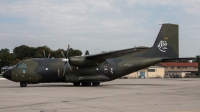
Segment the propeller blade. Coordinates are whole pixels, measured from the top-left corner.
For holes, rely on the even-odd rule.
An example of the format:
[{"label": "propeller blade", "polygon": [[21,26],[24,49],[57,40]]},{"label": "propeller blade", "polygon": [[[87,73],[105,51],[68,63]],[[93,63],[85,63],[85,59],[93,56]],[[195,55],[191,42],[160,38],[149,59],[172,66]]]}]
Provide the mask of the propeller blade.
[{"label": "propeller blade", "polygon": [[65,63],[64,68],[63,77],[65,75],[66,67],[67,67],[67,63]]},{"label": "propeller blade", "polygon": [[60,70],[58,68],[58,78],[60,75]]},{"label": "propeller blade", "polygon": [[67,58],[68,56],[70,45],[68,44],[67,54]]},{"label": "propeller blade", "polygon": [[45,50],[43,50],[44,57],[46,58]]},{"label": "propeller blade", "polygon": [[50,52],[48,55],[48,59],[50,56]]},{"label": "propeller blade", "polygon": [[64,59],[65,58],[66,58],[62,50],[61,53]]},{"label": "propeller blade", "polygon": [[68,66],[72,72],[72,70],[71,67],[68,61],[67,62]]},{"label": "propeller blade", "polygon": [[67,64],[69,68],[72,72],[72,69],[68,61],[66,61],[64,67],[63,77],[65,75]]}]

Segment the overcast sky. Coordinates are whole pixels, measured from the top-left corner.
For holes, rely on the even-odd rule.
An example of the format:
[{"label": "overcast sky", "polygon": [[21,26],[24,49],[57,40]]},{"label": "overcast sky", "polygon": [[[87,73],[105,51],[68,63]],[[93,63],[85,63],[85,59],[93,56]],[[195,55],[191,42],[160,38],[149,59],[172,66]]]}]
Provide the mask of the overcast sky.
[{"label": "overcast sky", "polygon": [[12,51],[13,48],[20,45],[26,45],[34,47],[48,45],[52,50],[56,50],[59,48],[67,49],[67,45],[70,44],[72,48],[81,50],[82,51],[89,50],[90,54],[99,53],[102,51],[117,50],[134,47],[135,46],[146,46],[150,47],[152,46],[161,27],[159,24],[166,23],[170,23],[179,24],[180,46],[180,57],[193,57],[200,53],[200,0],[169,0],[165,1],[161,0],[0,0],[0,48],[8,48]]}]

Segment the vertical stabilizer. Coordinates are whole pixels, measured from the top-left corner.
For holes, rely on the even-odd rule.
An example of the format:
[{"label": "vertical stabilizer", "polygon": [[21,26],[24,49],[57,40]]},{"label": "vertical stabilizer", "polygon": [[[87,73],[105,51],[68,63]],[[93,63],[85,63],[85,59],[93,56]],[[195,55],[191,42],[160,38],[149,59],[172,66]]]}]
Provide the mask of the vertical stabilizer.
[{"label": "vertical stabilizer", "polygon": [[174,24],[163,24],[157,37],[155,42],[153,46],[145,55],[145,57],[152,57],[150,58],[159,57],[175,58],[179,57],[179,30],[178,25]]}]

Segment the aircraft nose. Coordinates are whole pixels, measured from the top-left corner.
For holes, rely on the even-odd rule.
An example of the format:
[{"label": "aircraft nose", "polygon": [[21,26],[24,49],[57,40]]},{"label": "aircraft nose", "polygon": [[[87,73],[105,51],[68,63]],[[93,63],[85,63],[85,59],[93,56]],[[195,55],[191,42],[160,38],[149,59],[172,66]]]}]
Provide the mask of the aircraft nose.
[{"label": "aircraft nose", "polygon": [[6,71],[8,72],[3,73],[3,77],[7,79],[11,80],[11,70]]}]

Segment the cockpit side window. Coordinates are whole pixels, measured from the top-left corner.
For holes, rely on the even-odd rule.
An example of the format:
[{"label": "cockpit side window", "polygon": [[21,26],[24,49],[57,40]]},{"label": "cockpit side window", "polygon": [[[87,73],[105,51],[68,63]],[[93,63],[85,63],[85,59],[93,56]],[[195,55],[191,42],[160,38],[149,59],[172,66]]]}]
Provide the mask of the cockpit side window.
[{"label": "cockpit side window", "polygon": [[19,63],[14,67],[19,68],[27,68],[27,65],[24,63]]}]

